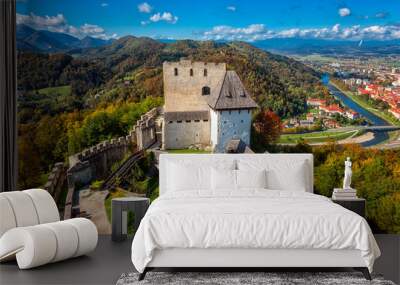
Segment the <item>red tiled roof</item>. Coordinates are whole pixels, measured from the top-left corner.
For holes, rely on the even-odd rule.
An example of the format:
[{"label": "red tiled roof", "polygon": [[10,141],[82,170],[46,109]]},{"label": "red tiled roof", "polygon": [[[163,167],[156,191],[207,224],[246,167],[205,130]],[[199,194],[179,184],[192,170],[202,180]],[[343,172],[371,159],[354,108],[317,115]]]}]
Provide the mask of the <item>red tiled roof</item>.
[{"label": "red tiled roof", "polygon": [[312,98],[308,98],[310,99],[307,99],[307,102],[319,103],[323,104],[327,102],[326,101],[325,99]]},{"label": "red tiled roof", "polygon": [[390,111],[398,114],[399,116],[400,114],[400,108],[391,108]]},{"label": "red tiled roof", "polygon": [[327,112],[334,112],[343,113],[344,111],[340,106],[335,104],[336,105],[322,106],[320,108]]}]

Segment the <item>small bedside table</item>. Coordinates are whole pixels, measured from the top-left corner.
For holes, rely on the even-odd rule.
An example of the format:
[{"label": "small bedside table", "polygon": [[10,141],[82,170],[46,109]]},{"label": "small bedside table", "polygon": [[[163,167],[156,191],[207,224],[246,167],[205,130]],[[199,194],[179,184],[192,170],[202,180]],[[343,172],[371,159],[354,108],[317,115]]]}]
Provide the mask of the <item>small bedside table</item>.
[{"label": "small bedside table", "polygon": [[134,227],[136,231],[149,206],[150,202],[150,198],[140,197],[124,197],[122,198],[116,198],[112,199],[112,241],[122,241],[127,238],[128,230],[128,225],[127,227],[128,219],[128,211],[134,212]]},{"label": "small bedside table", "polygon": [[349,199],[332,199],[333,202],[338,204],[347,209],[352,211],[365,218],[365,214],[366,200],[362,198],[353,198]]}]

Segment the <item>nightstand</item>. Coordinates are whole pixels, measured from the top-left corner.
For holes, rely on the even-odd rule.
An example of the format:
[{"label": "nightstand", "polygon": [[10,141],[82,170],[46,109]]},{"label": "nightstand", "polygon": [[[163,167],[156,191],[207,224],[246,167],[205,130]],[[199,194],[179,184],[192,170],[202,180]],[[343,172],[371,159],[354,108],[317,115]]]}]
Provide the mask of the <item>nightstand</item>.
[{"label": "nightstand", "polygon": [[122,241],[126,239],[128,234],[128,212],[131,211],[134,215],[134,229],[137,230],[141,221],[145,214],[150,203],[150,199],[142,197],[125,197],[121,198],[112,198],[112,241]]},{"label": "nightstand", "polygon": [[365,214],[366,200],[362,198],[353,198],[349,199],[332,199],[333,202],[338,204],[347,209],[352,211],[365,218]]}]

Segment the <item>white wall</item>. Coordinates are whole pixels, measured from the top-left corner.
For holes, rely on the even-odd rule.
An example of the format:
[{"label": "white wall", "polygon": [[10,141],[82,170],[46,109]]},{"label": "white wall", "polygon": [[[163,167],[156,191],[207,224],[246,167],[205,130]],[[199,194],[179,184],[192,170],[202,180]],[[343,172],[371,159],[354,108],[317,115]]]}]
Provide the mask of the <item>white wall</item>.
[{"label": "white wall", "polygon": [[165,121],[164,130],[164,149],[180,149],[187,148],[191,145],[198,144],[205,146],[210,146],[210,122],[208,121],[201,120],[197,122],[193,120],[189,122],[183,121],[179,123],[176,121],[171,122]]},{"label": "white wall", "polygon": [[211,139],[211,145],[213,149],[218,143],[218,128],[219,112],[212,109],[210,109],[211,130],[211,136],[210,141]]},{"label": "white wall", "polygon": [[240,139],[249,145],[250,143],[251,119],[251,111],[245,110],[235,110],[233,111],[219,111],[218,117],[218,140],[217,144],[215,148],[215,152],[224,152],[225,147],[228,142],[232,139]]}]

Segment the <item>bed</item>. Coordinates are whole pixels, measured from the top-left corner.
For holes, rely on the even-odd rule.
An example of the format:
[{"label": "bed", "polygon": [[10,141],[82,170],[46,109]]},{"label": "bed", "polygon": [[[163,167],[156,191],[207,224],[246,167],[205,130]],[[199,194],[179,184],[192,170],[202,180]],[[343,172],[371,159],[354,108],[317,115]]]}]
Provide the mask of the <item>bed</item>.
[{"label": "bed", "polygon": [[369,226],[364,218],[334,203],[330,199],[313,193],[313,158],[311,154],[204,154],[200,155],[188,154],[162,154],[159,159],[160,181],[160,196],[151,204],[136,233],[132,245],[132,261],[136,269],[141,273],[138,279],[143,279],[147,271],[154,268],[213,267],[253,268],[288,267],[350,267],[361,270],[366,278],[370,279],[374,261],[379,257],[380,252]]}]

